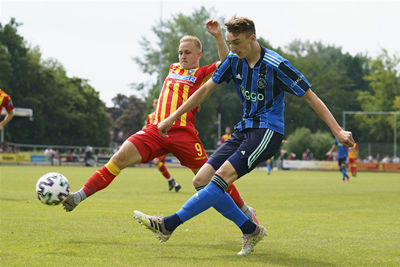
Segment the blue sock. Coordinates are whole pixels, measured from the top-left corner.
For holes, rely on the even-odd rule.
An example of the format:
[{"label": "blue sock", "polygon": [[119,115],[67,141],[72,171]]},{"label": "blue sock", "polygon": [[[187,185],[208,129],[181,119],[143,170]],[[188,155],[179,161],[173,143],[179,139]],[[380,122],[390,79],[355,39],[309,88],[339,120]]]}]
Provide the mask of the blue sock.
[{"label": "blue sock", "polygon": [[241,229],[243,234],[249,234],[253,233],[256,229],[256,224],[252,222],[248,219],[247,220],[241,227],[240,225],[240,229]]},{"label": "blue sock", "polygon": [[217,201],[213,206],[217,211],[223,215],[223,216],[232,221],[239,227],[241,227],[248,219],[248,218],[238,207],[228,193],[224,193],[224,195],[220,197]]},{"label": "blue sock", "polygon": [[186,221],[213,206],[216,202],[225,192],[227,185],[224,180],[220,177],[215,174],[212,180],[204,189],[199,191],[188,200],[176,214],[178,215],[182,223]]},{"label": "blue sock", "polygon": [[342,179],[344,180],[345,179],[347,175],[346,172],[346,168],[344,167],[342,167],[341,170],[343,177]]},{"label": "blue sock", "polygon": [[173,232],[182,222],[179,217],[175,212],[174,214],[170,216],[164,217],[164,224],[167,231]]}]

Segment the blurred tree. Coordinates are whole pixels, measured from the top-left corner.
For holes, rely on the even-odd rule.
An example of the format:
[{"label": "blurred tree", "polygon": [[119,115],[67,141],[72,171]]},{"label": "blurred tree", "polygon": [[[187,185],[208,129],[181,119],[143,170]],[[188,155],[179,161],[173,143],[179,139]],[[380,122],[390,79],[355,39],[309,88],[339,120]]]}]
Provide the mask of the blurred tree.
[{"label": "blurred tree", "polygon": [[[365,80],[370,84],[371,90],[359,92],[358,96],[358,100],[360,103],[363,111],[400,111],[400,76],[399,72],[400,62],[400,58],[395,55],[389,55],[387,51],[383,49],[380,55],[375,59],[369,61],[370,73],[364,76]],[[376,142],[388,142],[388,140],[393,140],[393,135],[394,121],[392,116],[362,115],[357,115],[358,124],[364,135],[359,139],[362,141],[374,140]],[[400,123],[397,123],[398,131],[398,139],[400,135]],[[381,129],[391,129],[385,131]]]},{"label": "blurred tree", "polygon": [[9,23],[4,26],[0,24],[0,56],[2,60],[0,64],[0,84],[5,91],[11,95],[15,106],[34,109],[34,121],[17,117],[8,125],[6,133],[6,140],[10,142],[58,145],[79,145],[108,146],[110,142],[108,117],[105,112],[104,103],[100,101],[98,93],[84,79],[67,77],[65,70],[60,63],[53,59],[42,61],[39,47],[31,48],[27,46],[23,38],[17,31],[19,24],[12,18]]},{"label": "blurred tree", "polygon": [[305,149],[309,149],[315,159],[320,160],[324,160],[326,157],[326,153],[329,149],[333,143],[334,137],[328,132],[320,132],[322,131],[313,132],[309,129],[305,127],[298,128],[292,133],[288,135],[287,141],[289,141],[282,146],[290,153],[293,152],[296,154],[297,159],[302,159],[302,153],[307,150]]},{"label": "blurred tree", "polygon": [[[138,131],[142,128],[146,121],[143,118],[143,114],[146,114],[146,103],[142,100],[134,96],[127,97],[122,95],[118,95],[121,102],[121,114],[117,117],[113,123],[113,126],[116,130],[118,134],[118,140],[120,141],[124,140],[134,133]],[[114,104],[117,102],[114,100]],[[112,99],[116,100],[116,98]]]}]

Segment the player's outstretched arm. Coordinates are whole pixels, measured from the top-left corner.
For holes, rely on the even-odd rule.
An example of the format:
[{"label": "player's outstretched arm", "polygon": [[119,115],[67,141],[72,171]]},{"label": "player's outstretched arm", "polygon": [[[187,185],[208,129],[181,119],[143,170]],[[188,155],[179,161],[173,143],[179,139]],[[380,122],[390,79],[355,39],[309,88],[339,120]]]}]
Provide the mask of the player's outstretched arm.
[{"label": "player's outstretched arm", "polygon": [[206,24],[206,28],[208,32],[212,35],[213,35],[216,40],[218,52],[218,54],[220,61],[223,61],[228,54],[229,50],[224,37],[219,23],[215,20],[208,20]]},{"label": "player's outstretched arm", "polygon": [[341,143],[346,146],[350,147],[354,145],[354,141],[352,135],[352,133],[341,128],[329,110],[319,97],[313,92],[310,87],[303,96],[303,97],[323,121],[327,124],[331,131],[338,140]]},{"label": "player's outstretched arm", "polygon": [[183,104],[173,113],[169,117],[162,121],[158,125],[158,129],[161,136],[167,137],[167,133],[168,131],[176,120],[185,113],[199,105],[206,100],[217,87],[217,84],[210,78],[206,83],[199,88],[194,94],[189,97],[187,101]]}]

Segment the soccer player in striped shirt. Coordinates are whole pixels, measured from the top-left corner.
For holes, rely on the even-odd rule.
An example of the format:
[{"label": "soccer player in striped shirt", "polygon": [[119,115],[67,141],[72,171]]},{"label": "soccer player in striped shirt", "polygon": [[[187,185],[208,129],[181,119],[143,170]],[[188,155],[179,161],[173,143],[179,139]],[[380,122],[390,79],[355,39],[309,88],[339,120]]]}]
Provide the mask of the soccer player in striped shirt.
[{"label": "soccer player in striped shirt", "polygon": [[[217,63],[200,67],[199,62],[202,55],[200,39],[193,36],[184,36],[180,41],[178,52],[180,62],[171,64],[168,75],[164,82],[163,88],[160,94],[154,117],[150,125],[131,136],[124,142],[119,150],[112,157],[108,163],[93,174],[79,191],[69,195],[63,203],[63,207],[67,212],[71,211],[83,200],[108,186],[120,172],[124,168],[140,162],[148,162],[156,157],[170,153],[174,154],[180,161],[181,165],[188,167],[196,174],[200,168],[208,159],[203,146],[194,127],[198,104],[174,120],[174,124],[169,132],[169,138],[162,137],[159,133],[157,124],[169,116],[176,110],[205,82],[210,78],[217,67]],[[217,43],[219,58],[223,60],[229,51],[224,39],[219,23],[211,19],[206,25],[207,29],[215,38]],[[229,200],[234,200],[236,204],[246,215],[252,221],[258,224],[254,210],[246,205],[234,185],[229,188],[230,195]],[[200,181],[194,181],[194,186],[199,189],[207,184]],[[216,206],[217,211],[220,206]]]},{"label": "soccer player in striped shirt", "polygon": [[14,116],[14,106],[11,97],[7,94],[0,88],[0,115],[4,107],[7,113],[2,121],[0,121],[0,131],[4,129],[2,128],[11,121]]},{"label": "soccer player in striped shirt", "polygon": [[166,217],[150,216],[135,210],[134,215],[136,219],[154,233],[162,241],[167,241],[178,226],[212,206],[219,207],[218,211],[226,217],[231,218],[242,232],[242,250],[237,254],[242,255],[251,253],[254,247],[266,234],[266,229],[262,226],[253,223],[238,209],[232,200],[228,201],[226,191],[229,185],[255,168],[257,164],[273,156],[280,146],[284,132],[284,94],[287,92],[303,98],[325,122],[340,142],[347,146],[352,146],[354,142],[351,132],[346,131],[341,128],[325,105],[310,88],[311,86],[303,75],[298,71],[285,59],[275,52],[260,46],[256,39],[254,22],[249,19],[241,17],[234,17],[225,23],[227,29],[226,38],[230,45],[231,51],[210,79],[201,87],[178,109],[158,125],[160,134],[164,136],[170,133],[171,126],[180,116],[203,102],[217,87],[218,83],[227,82],[233,80],[236,90],[243,105],[243,118],[235,127],[231,138],[223,143],[210,157],[195,176],[194,181],[199,184],[207,184],[203,189],[199,191],[186,202],[178,212]]},{"label": "soccer player in striped shirt", "polygon": [[[154,158],[153,161],[154,164],[168,182],[168,188],[170,192],[173,189],[175,189],[175,192],[179,192],[180,188],[181,190],[181,185],[175,181],[175,180],[170,174],[168,170],[165,165],[165,161],[167,154],[164,154],[164,155]],[[147,117],[146,119],[145,128],[147,125],[151,125],[153,120],[158,103],[158,98],[154,98],[156,99],[153,99],[153,104],[154,112],[150,113]]]}]

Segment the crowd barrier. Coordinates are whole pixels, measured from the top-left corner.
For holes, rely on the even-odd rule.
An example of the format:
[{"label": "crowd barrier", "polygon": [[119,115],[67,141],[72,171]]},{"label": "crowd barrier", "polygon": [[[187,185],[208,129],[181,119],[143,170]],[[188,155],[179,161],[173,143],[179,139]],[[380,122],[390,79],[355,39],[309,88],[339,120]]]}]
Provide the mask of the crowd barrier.
[{"label": "crowd barrier", "polygon": [[[338,165],[337,161],[321,161],[309,160],[311,161],[303,160],[283,160],[282,164],[282,168],[285,169],[308,170],[338,170]],[[400,172],[400,163],[371,163],[357,162],[358,171],[381,171]]]},{"label": "crowd barrier", "polygon": [[[0,153],[0,164],[19,164],[42,165],[86,165],[84,154],[77,156],[79,157],[74,158],[70,155],[65,153],[52,157],[36,153]],[[283,160],[281,165],[282,169],[289,170],[291,169],[296,170],[338,170],[338,165],[337,161],[293,160]],[[400,172],[400,163],[370,163],[358,162],[357,167],[359,171],[379,171]],[[108,162],[111,156],[103,155],[94,156],[95,165],[103,165]],[[166,159],[166,164],[174,166],[180,166],[179,160],[172,156],[168,156]]]}]

